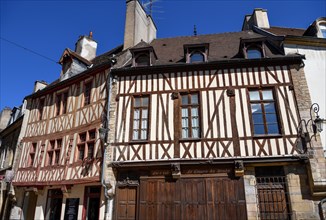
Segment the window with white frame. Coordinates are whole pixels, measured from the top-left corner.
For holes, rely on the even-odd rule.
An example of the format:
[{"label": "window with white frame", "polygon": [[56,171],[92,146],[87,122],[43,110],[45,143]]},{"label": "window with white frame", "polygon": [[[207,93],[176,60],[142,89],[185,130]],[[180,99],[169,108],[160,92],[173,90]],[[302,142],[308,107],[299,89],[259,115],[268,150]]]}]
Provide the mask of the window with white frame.
[{"label": "window with white frame", "polygon": [[147,140],[148,136],[148,132],[149,112],[149,97],[147,96],[141,96],[137,97],[134,97],[133,102],[133,108],[132,112],[133,116],[132,135],[132,139],[133,141],[138,140]]},{"label": "window with white frame", "polygon": [[273,91],[272,89],[258,89],[254,90],[250,90],[249,92],[250,104],[251,108],[252,118],[253,129],[254,135],[271,135],[280,134],[280,130],[278,120]]},{"label": "window with white frame", "polygon": [[199,97],[198,93],[189,93],[185,94],[181,94],[181,124],[182,136],[180,136],[184,139],[193,138],[200,138],[200,127],[199,106]]}]

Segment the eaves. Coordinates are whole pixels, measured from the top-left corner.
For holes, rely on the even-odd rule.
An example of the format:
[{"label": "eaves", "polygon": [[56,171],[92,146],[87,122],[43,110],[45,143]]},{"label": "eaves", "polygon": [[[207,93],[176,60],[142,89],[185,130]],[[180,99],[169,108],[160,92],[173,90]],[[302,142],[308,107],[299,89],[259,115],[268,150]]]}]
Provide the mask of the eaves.
[{"label": "eaves", "polygon": [[223,60],[200,63],[191,64],[187,63],[177,64],[168,64],[151,66],[133,67],[127,67],[115,69],[111,69],[111,74],[118,74],[116,75],[125,74],[131,74],[140,73],[144,74],[147,73],[166,72],[189,71],[193,71],[207,69],[237,68],[248,67],[254,67],[272,65],[284,65],[301,64],[303,59],[305,59],[305,55],[292,55],[290,56],[285,56],[269,58],[251,59],[239,59]]}]

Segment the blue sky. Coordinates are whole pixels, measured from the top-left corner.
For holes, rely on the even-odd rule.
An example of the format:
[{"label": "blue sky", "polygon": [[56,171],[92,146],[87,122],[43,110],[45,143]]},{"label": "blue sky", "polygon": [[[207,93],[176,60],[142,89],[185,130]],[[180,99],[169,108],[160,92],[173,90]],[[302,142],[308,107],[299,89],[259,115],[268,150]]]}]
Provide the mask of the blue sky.
[{"label": "blue sky", "polygon": [[[125,14],[125,0],[80,1],[56,1],[0,0],[0,20],[1,34],[0,45],[1,49],[0,66],[0,110],[7,106],[12,107],[21,105],[24,97],[32,92],[35,80],[44,80],[50,83],[59,77],[61,68],[55,61],[58,61],[64,49],[68,47],[74,49],[76,41],[80,35],[88,35],[89,31],[93,31],[93,37],[98,43],[97,55],[101,54],[123,43],[123,37]],[[158,0],[153,7],[153,15],[158,31],[158,38],[193,35],[193,26],[196,25],[198,34],[203,34],[240,31],[242,26],[244,15],[251,14],[254,8],[263,8],[268,10],[269,21],[271,26],[306,28],[318,17],[326,16],[326,0],[318,1],[314,0],[306,1],[267,1],[263,0],[251,1],[247,0],[235,1],[224,1]],[[23,46],[24,48],[18,47],[7,41]],[[27,51],[31,50],[41,55]]]}]

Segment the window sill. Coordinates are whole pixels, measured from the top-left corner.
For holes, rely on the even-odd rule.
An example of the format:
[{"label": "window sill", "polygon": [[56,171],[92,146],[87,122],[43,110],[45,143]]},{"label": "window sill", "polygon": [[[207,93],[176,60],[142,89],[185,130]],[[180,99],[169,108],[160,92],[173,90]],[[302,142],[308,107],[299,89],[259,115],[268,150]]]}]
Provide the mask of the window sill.
[{"label": "window sill", "polygon": [[256,139],[263,139],[276,138],[280,138],[284,136],[280,134],[275,134],[267,135],[269,134],[265,134],[263,135],[254,135],[253,138]]}]

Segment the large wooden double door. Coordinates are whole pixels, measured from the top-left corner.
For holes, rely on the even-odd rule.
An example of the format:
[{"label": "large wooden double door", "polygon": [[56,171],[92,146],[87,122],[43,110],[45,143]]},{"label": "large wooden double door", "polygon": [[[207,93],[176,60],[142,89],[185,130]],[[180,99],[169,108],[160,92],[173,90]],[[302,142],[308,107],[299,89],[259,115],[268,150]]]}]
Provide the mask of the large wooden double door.
[{"label": "large wooden double door", "polygon": [[139,187],[123,187],[117,189],[116,210],[115,216],[117,220],[129,220],[133,219],[146,220],[174,220],[194,220],[205,219],[210,220],[247,219],[244,187],[242,178],[238,179],[233,179],[226,177],[203,177],[201,178],[184,178],[176,180],[159,179],[140,179]]}]

